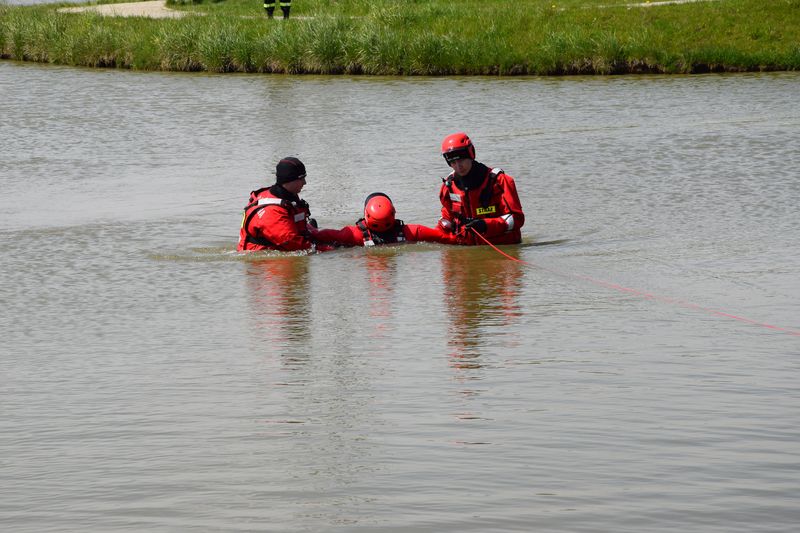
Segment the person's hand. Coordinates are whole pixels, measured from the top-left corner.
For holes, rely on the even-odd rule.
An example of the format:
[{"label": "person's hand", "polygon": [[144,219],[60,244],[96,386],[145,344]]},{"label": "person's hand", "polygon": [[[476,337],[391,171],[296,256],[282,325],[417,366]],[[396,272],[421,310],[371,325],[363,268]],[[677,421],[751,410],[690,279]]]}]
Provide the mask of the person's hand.
[{"label": "person's hand", "polygon": [[306,235],[312,239],[316,239],[316,236],[318,232],[317,224],[316,220],[312,218],[308,218],[306,222],[306,229],[305,231]]},{"label": "person's hand", "polygon": [[454,226],[453,222],[449,220],[444,218],[440,218],[438,222],[439,227],[441,228],[443,232],[448,233],[452,233],[454,228]]},{"label": "person's hand", "polygon": [[485,220],[481,219],[469,219],[464,225],[464,229],[472,229],[480,233],[485,233],[487,229],[487,225]]}]

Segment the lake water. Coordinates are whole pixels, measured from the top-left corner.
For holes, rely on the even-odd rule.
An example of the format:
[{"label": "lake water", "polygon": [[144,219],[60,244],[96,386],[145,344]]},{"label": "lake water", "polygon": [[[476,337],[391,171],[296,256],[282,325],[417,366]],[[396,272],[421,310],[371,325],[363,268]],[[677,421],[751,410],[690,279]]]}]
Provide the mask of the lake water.
[{"label": "lake water", "polygon": [[[800,73],[584,78],[378,78],[199,75],[92,70],[0,62],[0,526],[14,532],[205,531],[346,532],[355,531],[786,532],[800,522],[800,109]],[[405,222],[433,224],[438,216],[438,188],[447,169],[437,150],[443,136],[459,129],[475,141],[479,160],[514,175],[527,217],[521,246],[463,248],[430,244],[336,251],[312,256],[242,257],[234,253],[242,208],[250,190],[268,184],[277,158],[294,154],[306,162],[309,178],[303,194],[322,227],[338,227],[353,222],[368,192],[388,192]]]}]

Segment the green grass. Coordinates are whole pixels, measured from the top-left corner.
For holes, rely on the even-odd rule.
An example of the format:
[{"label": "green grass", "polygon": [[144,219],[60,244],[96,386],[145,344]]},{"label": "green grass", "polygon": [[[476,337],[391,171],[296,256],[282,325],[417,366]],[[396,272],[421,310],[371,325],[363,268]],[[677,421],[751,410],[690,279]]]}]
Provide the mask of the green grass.
[{"label": "green grass", "polygon": [[644,8],[624,6],[632,0],[457,0],[294,0],[291,20],[267,20],[259,0],[171,0],[173,8],[203,14],[176,19],[121,18],[56,12],[59,5],[35,6],[0,6],[0,58],[81,66],[184,71],[397,75],[543,75],[645,73],[687,73],[731,71],[796,70],[800,67],[800,0],[724,0]]}]

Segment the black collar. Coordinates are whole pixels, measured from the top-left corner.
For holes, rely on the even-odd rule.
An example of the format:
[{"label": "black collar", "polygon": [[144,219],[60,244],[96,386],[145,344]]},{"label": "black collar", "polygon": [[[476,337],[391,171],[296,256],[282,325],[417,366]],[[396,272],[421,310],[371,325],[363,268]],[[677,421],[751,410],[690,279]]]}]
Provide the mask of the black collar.
[{"label": "black collar", "polygon": [[454,181],[459,188],[465,191],[473,190],[481,186],[487,175],[488,167],[477,161],[473,161],[472,167],[467,175],[463,177],[454,176]]},{"label": "black collar", "polygon": [[297,203],[301,201],[298,195],[290,192],[284,188],[281,184],[275,184],[269,188],[270,193],[274,196],[281,199],[286,201],[291,202]]}]

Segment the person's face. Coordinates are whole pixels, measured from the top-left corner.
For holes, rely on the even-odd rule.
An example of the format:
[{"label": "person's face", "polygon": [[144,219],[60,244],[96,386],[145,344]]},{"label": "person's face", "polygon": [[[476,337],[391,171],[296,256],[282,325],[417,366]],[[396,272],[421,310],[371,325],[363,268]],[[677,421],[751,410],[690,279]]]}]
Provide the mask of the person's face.
[{"label": "person's face", "polygon": [[473,161],[467,158],[463,158],[450,162],[449,165],[454,171],[457,176],[462,177],[467,175],[471,169]]},{"label": "person's face", "polygon": [[306,178],[300,178],[283,184],[283,188],[287,190],[287,191],[296,195],[301,191],[303,187],[306,183]]}]

